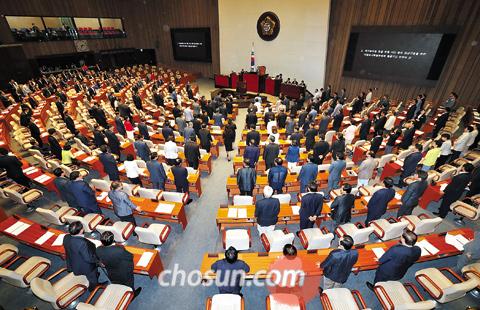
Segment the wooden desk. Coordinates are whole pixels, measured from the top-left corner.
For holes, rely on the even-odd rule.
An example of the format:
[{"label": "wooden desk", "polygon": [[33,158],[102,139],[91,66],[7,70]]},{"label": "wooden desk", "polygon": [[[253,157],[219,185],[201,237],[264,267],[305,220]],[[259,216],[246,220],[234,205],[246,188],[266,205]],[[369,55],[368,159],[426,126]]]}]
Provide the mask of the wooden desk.
[{"label": "wooden desk", "polygon": [[74,158],[79,161],[84,165],[91,169],[96,170],[100,175],[102,177],[106,176],[106,173],[104,172],[104,168],[98,157],[94,155],[89,155],[82,151],[77,150],[77,151],[72,152]]},{"label": "wooden desk", "polygon": [[[219,145],[220,141],[214,138],[214,139],[211,144],[211,146],[210,153],[217,158],[219,157]],[[162,134],[163,133],[156,133],[152,135],[150,135],[150,137],[152,142],[156,144],[164,144],[165,142],[164,138]],[[182,136],[178,136],[180,137],[175,137],[175,143],[179,146],[183,146],[184,144],[184,137]],[[197,138],[197,143],[201,142]],[[222,142],[223,140],[223,135],[222,137]],[[212,136],[213,138],[213,133]]]},{"label": "wooden desk", "polygon": [[[66,234],[63,231],[51,228],[48,228],[44,226],[25,218],[10,216],[5,220],[0,223],[0,233],[5,235],[14,240],[45,252],[62,257],[62,259],[65,259],[65,251],[63,245],[59,246],[54,246],[53,244],[59,235]],[[159,253],[154,249],[147,249],[129,246],[125,246],[125,249],[134,255],[134,272],[138,274],[148,275],[152,278],[159,275],[164,269]],[[19,220],[32,225],[17,236],[11,234],[5,231],[7,229]],[[144,252],[151,252],[153,255],[146,267],[136,266],[141,257]],[[44,235],[48,231],[54,234],[46,242],[40,245],[34,242]]]},{"label": "wooden desk", "polygon": [[[136,205],[142,209],[142,214],[135,210],[134,213],[137,216],[151,218],[155,220],[177,223],[181,224],[184,231],[188,223],[183,203],[170,202],[168,201],[154,201],[150,199],[139,197],[129,196],[130,200]],[[112,203],[107,195],[101,199],[98,197],[103,193],[97,190],[96,194],[98,205],[103,208],[109,209],[113,209]],[[173,211],[169,214],[165,213],[159,213],[155,211],[159,203],[166,204],[174,205]]]},{"label": "wooden desk", "polygon": [[424,209],[428,209],[427,208],[431,201],[432,202],[437,202],[442,198],[444,194],[442,190],[441,191],[441,187],[443,184],[447,184],[451,181],[449,180],[445,181],[444,181],[434,184],[436,185],[429,185],[422,196],[419,201],[419,206]]},{"label": "wooden desk", "polygon": [[[250,271],[247,275],[247,278],[252,278],[257,273],[258,278],[266,278],[267,274],[261,271],[267,271],[271,269],[270,266],[284,256],[280,252],[261,253],[252,253],[240,252],[237,258],[246,262],[250,267]],[[394,245],[399,243],[397,239],[389,241],[357,246],[359,257],[357,262],[354,266],[353,272],[356,273],[361,271],[372,270],[378,267],[378,261],[372,249],[375,248],[383,248],[385,251]],[[426,239],[440,251],[436,254],[423,256],[416,262],[423,262],[461,254],[459,250],[445,242],[444,234],[431,234],[433,235],[419,236],[418,241]],[[322,270],[316,266],[324,260],[333,248],[319,250],[313,251],[299,250],[297,254],[308,268],[304,268],[303,270],[307,276],[315,276],[322,275]],[[225,258],[223,253],[213,254],[206,253],[203,258],[200,269],[204,279],[215,279],[215,274],[210,272],[211,266],[215,261]],[[472,240],[474,236],[474,231],[468,228],[451,230],[447,233],[454,235],[461,234],[468,239]]]},{"label": "wooden desk", "polygon": [[382,175],[381,173],[380,180],[384,181],[383,180],[387,177],[393,177],[399,175],[403,166],[396,162],[387,162],[383,168]]},{"label": "wooden desk", "polygon": [[[22,168],[25,175],[34,183],[40,185],[45,188],[49,191],[57,193],[59,195],[58,189],[57,188],[54,183],[54,179],[56,178],[53,174],[46,172],[39,168],[34,166],[30,166],[26,161],[22,159],[22,163],[27,163],[26,165],[24,164]],[[41,177],[42,176],[46,176],[43,178],[48,178],[48,179],[40,181],[39,182],[37,178]]]}]

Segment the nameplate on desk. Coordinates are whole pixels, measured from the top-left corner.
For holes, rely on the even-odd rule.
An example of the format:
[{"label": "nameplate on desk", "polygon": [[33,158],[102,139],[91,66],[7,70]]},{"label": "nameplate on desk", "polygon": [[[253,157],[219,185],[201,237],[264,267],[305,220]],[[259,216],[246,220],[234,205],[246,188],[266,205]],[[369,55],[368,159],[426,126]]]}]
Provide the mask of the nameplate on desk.
[{"label": "nameplate on desk", "polygon": [[149,252],[144,252],[141,256],[139,261],[137,262],[136,266],[143,267],[147,267],[150,261],[154,254],[155,253]]},{"label": "nameplate on desk", "polygon": [[23,221],[17,221],[16,223],[12,225],[4,231],[7,233],[17,236],[31,226],[30,224],[22,222]]},{"label": "nameplate on desk", "polygon": [[375,248],[371,248],[371,249],[374,253],[377,259],[380,259],[383,255],[385,252],[386,251],[382,248],[379,247]]},{"label": "nameplate on desk", "polygon": [[155,210],[156,213],[160,213],[171,214],[174,208],[174,205],[172,204],[159,203],[157,206],[157,208]]},{"label": "nameplate on desk", "polygon": [[108,196],[108,192],[103,192],[96,197],[98,201],[101,201]]},{"label": "nameplate on desk", "polygon": [[85,158],[82,160],[86,162],[90,162],[96,159],[95,158],[94,156],[93,156],[89,156]]},{"label": "nameplate on desk", "polygon": [[457,250],[462,251],[464,250],[464,245],[470,241],[462,235],[460,234],[456,235],[452,235],[448,233],[445,236],[445,242],[455,247]]},{"label": "nameplate on desk", "polygon": [[33,180],[39,183],[43,183],[51,179],[51,177],[47,175],[43,174],[43,175],[37,177]]},{"label": "nameplate on desk", "polygon": [[52,244],[52,246],[63,246],[63,240],[66,234],[60,234],[55,240]]},{"label": "nameplate on desk", "polygon": [[38,169],[36,167],[32,166],[30,167],[29,167],[25,169],[23,169],[23,172],[28,175],[31,174],[32,174],[38,171]]},{"label": "nameplate on desk", "polygon": [[42,245],[51,238],[55,234],[52,232],[48,231],[34,242],[36,243],[34,244]]}]

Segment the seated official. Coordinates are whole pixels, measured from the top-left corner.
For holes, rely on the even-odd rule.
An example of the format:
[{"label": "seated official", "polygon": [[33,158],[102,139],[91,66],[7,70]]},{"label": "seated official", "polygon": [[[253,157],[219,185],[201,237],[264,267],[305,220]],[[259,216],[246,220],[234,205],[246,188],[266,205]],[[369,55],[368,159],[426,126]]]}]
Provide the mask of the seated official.
[{"label": "seated official", "polygon": [[238,259],[238,251],[233,247],[229,247],[225,252],[225,259],[219,260],[212,264],[211,268],[216,274],[218,281],[215,283],[221,283],[221,285],[217,284],[220,294],[236,294],[242,296],[241,291],[241,285],[245,277],[245,274],[250,271],[250,267],[243,261]]},{"label": "seated official", "polygon": [[353,267],[356,263],[358,259],[358,250],[352,248],[354,244],[354,240],[350,235],[345,235],[340,239],[338,248],[330,252],[326,259],[319,265],[323,270],[324,277],[323,278],[323,285],[320,289],[340,288],[347,281]]},{"label": "seated official", "polygon": [[115,244],[114,240],[114,236],[112,232],[107,231],[102,233],[100,241],[102,242],[102,246],[99,246],[96,250],[96,254],[100,262],[105,268],[107,271],[108,277],[112,284],[119,284],[131,287],[134,292],[134,298],[138,296],[143,288],[140,287],[135,290],[134,283],[134,269],[133,254],[127,251],[124,246]]}]

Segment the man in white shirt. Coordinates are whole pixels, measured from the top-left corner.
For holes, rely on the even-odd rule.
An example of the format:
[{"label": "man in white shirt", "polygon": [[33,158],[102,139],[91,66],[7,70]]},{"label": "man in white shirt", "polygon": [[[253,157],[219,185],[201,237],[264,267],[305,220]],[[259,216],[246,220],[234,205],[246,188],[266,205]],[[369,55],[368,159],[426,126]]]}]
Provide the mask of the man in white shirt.
[{"label": "man in white shirt", "polygon": [[467,143],[467,151],[472,146],[475,141],[476,138],[478,134],[478,130],[473,126],[471,125],[467,127],[471,127],[474,129],[470,132],[469,137],[469,139]]},{"label": "man in white shirt", "polygon": [[447,162],[452,152],[452,143],[450,138],[450,134],[446,133],[445,133],[441,135],[441,139],[442,143],[441,148],[440,155],[437,159],[436,163],[435,164],[435,169],[436,169],[441,166]]},{"label": "man in white shirt", "polygon": [[142,186],[142,183],[140,177],[141,172],[142,172],[138,166],[132,154],[128,154],[126,160],[125,162],[124,160],[124,165],[126,173],[127,178],[133,183],[131,184],[137,184],[141,186]]},{"label": "man in white shirt", "polygon": [[193,118],[193,113],[192,109],[188,106],[187,106],[184,111],[184,115],[186,122],[188,122],[192,121],[194,117]]},{"label": "man in white shirt", "polygon": [[372,89],[369,89],[369,91],[366,96],[365,99],[365,101],[366,105],[370,104],[372,100],[373,94],[373,93]]},{"label": "man in white shirt", "polygon": [[450,161],[452,161],[456,159],[464,152],[468,149],[468,147],[467,143],[469,142],[470,138],[470,133],[474,130],[473,126],[468,126],[460,137],[456,139],[453,148],[453,153],[451,157]]},{"label": "man in white shirt", "polygon": [[334,117],[338,114],[341,113],[343,113],[343,105],[339,102],[338,101],[333,111],[331,116]]},{"label": "man in white shirt", "polygon": [[164,150],[164,155],[166,159],[167,164],[171,166],[175,165],[176,160],[178,157],[178,149],[173,137],[169,137],[169,140],[165,143]]},{"label": "man in white shirt", "polygon": [[357,130],[357,126],[355,126],[352,122],[348,127],[343,130],[344,138],[345,136],[345,141],[346,145],[348,145],[352,144],[354,137],[355,139],[355,134]]},{"label": "man in white shirt", "polygon": [[395,124],[396,117],[393,112],[394,111],[389,111],[388,115],[387,120],[384,126],[384,129],[389,132],[394,128]]}]

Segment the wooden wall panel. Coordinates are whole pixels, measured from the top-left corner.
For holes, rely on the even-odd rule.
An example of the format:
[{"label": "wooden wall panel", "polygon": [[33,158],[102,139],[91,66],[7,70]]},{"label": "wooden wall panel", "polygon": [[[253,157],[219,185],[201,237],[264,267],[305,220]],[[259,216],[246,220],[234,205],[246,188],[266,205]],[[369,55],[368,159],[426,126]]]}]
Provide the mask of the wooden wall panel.
[{"label": "wooden wall panel", "polygon": [[[351,96],[372,87],[378,87],[377,95],[388,94],[393,98],[403,99],[409,99],[420,93],[426,93],[428,98],[436,102],[445,100],[451,91],[457,92],[460,96],[459,101],[465,105],[478,106],[480,97],[480,1],[475,0],[332,0],[331,5],[326,74],[326,83],[332,84],[335,90],[345,87]],[[351,26],[456,26],[459,30],[455,43],[436,86],[431,88],[372,80],[368,80],[342,76],[343,67]],[[477,42],[476,46],[471,44]]]},{"label": "wooden wall panel", "polygon": [[[158,62],[163,63],[194,72],[198,72],[205,76],[211,76],[219,71],[218,4],[218,0],[68,0],[1,0],[0,5],[0,14],[7,15],[74,16],[87,17],[124,17],[124,26],[127,32],[127,38],[87,40],[90,50],[95,51],[122,48],[155,48]],[[169,29],[176,27],[211,27],[212,55],[212,63],[186,62],[174,62]],[[25,52],[28,58],[44,55],[68,53],[76,52],[73,41],[60,41],[58,42],[40,42],[23,43]],[[0,42],[5,43],[12,43],[13,39],[10,33],[8,25],[3,17],[0,20]]]}]

